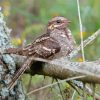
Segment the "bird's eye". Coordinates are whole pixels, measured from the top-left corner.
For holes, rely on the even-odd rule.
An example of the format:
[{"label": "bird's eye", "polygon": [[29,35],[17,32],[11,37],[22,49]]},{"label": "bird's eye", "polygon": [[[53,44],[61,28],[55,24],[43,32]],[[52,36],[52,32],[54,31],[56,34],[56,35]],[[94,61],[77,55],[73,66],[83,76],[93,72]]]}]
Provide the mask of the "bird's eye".
[{"label": "bird's eye", "polygon": [[61,21],[59,20],[55,21],[58,23],[61,23]]}]

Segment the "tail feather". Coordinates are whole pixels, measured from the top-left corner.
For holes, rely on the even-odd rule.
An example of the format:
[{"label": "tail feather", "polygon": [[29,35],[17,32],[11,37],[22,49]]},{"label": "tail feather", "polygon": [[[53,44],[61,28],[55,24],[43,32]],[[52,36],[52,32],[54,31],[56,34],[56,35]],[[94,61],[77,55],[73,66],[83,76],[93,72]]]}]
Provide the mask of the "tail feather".
[{"label": "tail feather", "polygon": [[27,60],[23,65],[17,72],[10,83],[8,85],[8,89],[11,90],[14,86],[16,82],[25,71],[28,67],[29,68],[32,63],[30,62],[32,62],[32,58],[31,57],[27,59]]},{"label": "tail feather", "polygon": [[5,54],[14,54],[23,55],[23,53],[22,48],[9,48],[5,50]]}]

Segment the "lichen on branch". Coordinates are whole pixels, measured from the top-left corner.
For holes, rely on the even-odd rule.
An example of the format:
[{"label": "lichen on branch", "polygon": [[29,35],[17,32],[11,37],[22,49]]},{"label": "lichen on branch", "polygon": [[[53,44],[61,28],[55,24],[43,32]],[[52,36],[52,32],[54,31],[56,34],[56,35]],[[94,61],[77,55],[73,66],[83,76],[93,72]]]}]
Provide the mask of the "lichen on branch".
[{"label": "lichen on branch", "polygon": [[[0,100],[5,98],[9,98],[10,100],[12,99],[14,100],[16,96],[17,100],[24,100],[25,97],[23,92],[22,87],[20,83],[20,81],[18,85],[18,86],[19,87],[14,90],[9,91],[6,86],[7,86],[7,83],[8,85],[10,81],[11,81],[16,69],[16,65],[14,60],[12,56],[8,54],[2,54],[0,56],[0,62],[1,60],[0,67],[0,93],[1,97]],[[2,52],[3,50],[8,48],[12,47],[11,43],[10,42],[10,35],[9,37],[11,30],[12,29],[10,29],[6,26],[6,22],[4,21],[4,17],[1,11],[0,12],[0,48],[1,54]],[[11,95],[13,96],[10,96]]]}]

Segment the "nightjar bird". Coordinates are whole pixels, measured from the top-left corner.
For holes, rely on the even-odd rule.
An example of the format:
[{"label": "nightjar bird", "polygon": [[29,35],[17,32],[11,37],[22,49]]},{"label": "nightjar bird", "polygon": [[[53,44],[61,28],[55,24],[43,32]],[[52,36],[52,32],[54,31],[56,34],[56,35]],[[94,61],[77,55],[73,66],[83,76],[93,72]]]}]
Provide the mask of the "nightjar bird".
[{"label": "nightjar bird", "polygon": [[8,87],[11,88],[12,86],[15,82],[15,81],[19,79],[19,78],[30,65],[32,62],[31,56],[32,57],[38,57],[46,59],[56,59],[61,57],[66,56],[74,49],[76,44],[74,39],[72,35],[70,29],[69,31],[68,25],[70,22],[69,20],[63,17],[55,17],[51,19],[48,23],[47,29],[46,33],[39,37],[27,46],[23,48],[10,48],[5,51],[8,53],[16,54],[20,55],[27,56],[27,60],[23,65],[17,72]]}]

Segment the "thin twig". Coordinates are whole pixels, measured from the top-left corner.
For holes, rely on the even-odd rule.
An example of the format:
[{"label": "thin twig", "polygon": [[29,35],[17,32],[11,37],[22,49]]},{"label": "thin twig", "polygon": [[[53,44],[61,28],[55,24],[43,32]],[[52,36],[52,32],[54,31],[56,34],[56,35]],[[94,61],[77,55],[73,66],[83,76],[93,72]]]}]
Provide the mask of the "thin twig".
[{"label": "thin twig", "polygon": [[[95,40],[100,34],[100,30],[99,28],[96,32],[85,40],[84,39],[83,46],[85,47]],[[68,56],[68,58],[72,59],[72,58],[76,56],[81,49],[81,43],[77,48],[72,51]]]},{"label": "thin twig", "polygon": [[26,94],[29,95],[33,93],[41,90],[46,88],[51,87],[59,83],[61,83],[71,80],[82,78],[87,76],[81,75],[83,76],[79,76],[66,79],[62,80],[58,81],[60,82],[56,82],[52,84],[50,84],[45,86],[34,90]]},{"label": "thin twig", "polygon": [[85,61],[84,51],[83,40],[82,27],[82,22],[80,13],[80,9],[79,0],[77,0],[78,13],[79,19],[80,30],[81,38],[81,48],[83,61]]},{"label": "thin twig", "polygon": [[76,84],[74,84],[70,81],[68,81],[68,84],[81,96],[83,95],[79,92],[78,88],[80,87],[76,86]]},{"label": "thin twig", "polygon": [[85,91],[86,93],[85,88],[86,88],[85,85],[87,84],[83,83],[83,100],[86,100],[86,96]]},{"label": "thin twig", "polygon": [[74,100],[74,95],[75,97],[76,90],[74,90],[71,100]]},{"label": "thin twig", "polygon": [[65,100],[64,97],[63,93],[60,86],[59,80],[56,78],[55,79],[57,83],[58,81],[58,85],[60,93],[62,97],[62,100]]},{"label": "thin twig", "polygon": [[92,83],[92,85],[93,91],[92,89],[93,93],[93,100],[95,100],[95,83]]}]

